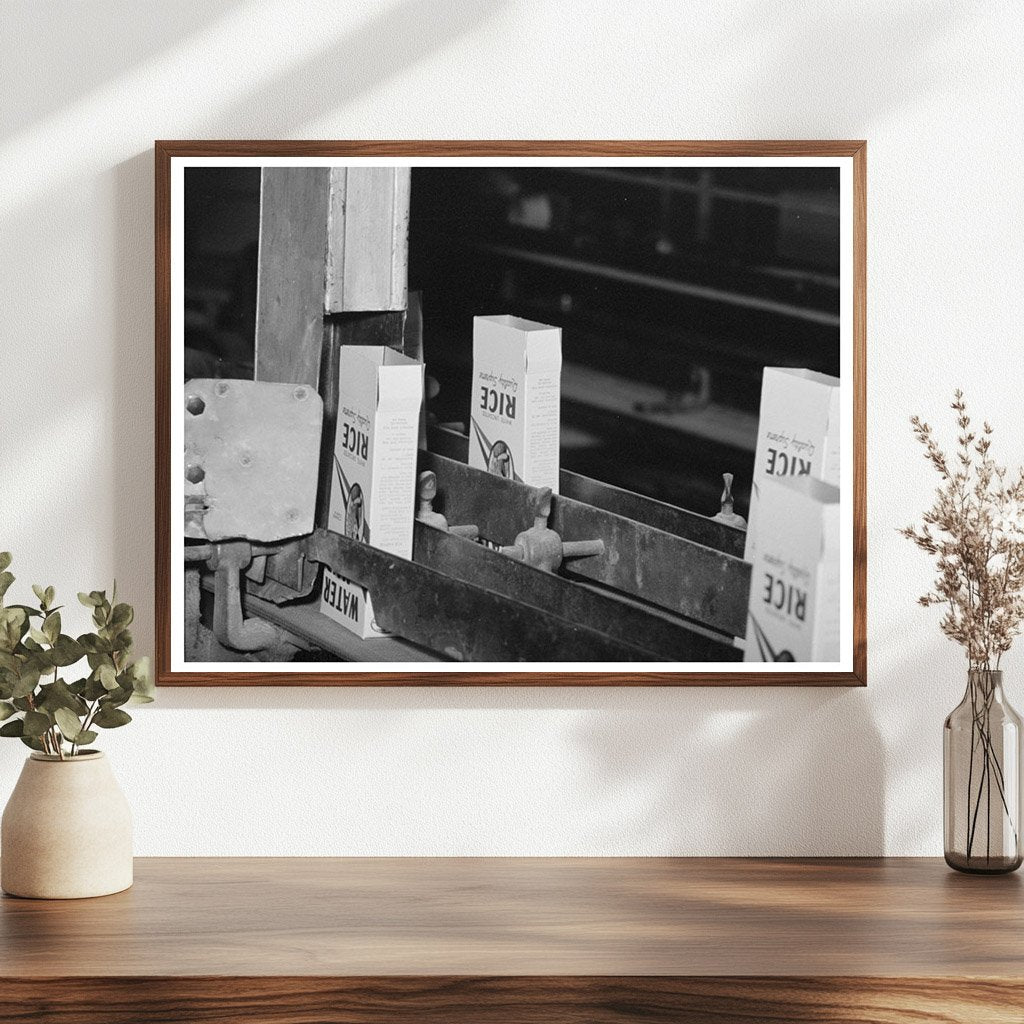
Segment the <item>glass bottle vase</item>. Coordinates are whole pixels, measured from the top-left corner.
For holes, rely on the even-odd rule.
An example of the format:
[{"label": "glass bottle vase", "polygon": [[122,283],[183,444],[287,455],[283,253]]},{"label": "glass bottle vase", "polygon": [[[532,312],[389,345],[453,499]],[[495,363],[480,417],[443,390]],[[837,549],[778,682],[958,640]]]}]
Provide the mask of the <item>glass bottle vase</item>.
[{"label": "glass bottle vase", "polygon": [[1022,806],[1020,781],[1021,755],[1021,719],[1004,697],[1001,670],[971,670],[968,674],[968,685],[963,699],[944,722],[944,860],[954,869],[974,873],[1003,873],[1016,870],[1023,863],[1020,832]]}]

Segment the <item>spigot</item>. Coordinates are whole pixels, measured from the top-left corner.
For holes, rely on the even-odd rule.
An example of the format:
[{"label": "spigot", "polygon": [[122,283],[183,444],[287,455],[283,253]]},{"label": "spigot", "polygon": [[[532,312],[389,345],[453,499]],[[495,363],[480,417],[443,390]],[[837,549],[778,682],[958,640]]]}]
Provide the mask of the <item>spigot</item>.
[{"label": "spigot", "polygon": [[745,530],[747,524],[743,517],[734,512],[734,502],[732,491],[733,474],[724,472],[723,477],[725,487],[721,499],[721,510],[711,519],[733,527]]},{"label": "spigot", "polygon": [[233,541],[214,544],[208,564],[215,572],[214,587],[213,630],[216,637],[222,644],[235,650],[250,652],[275,648],[281,644],[283,636],[276,626],[257,618],[245,618],[241,598],[242,590],[240,577],[252,561],[253,553],[251,546],[246,541]]},{"label": "spigot", "polygon": [[503,546],[499,549],[501,553],[518,561],[549,572],[556,572],[565,558],[584,557],[605,554],[604,540],[563,541],[560,535],[548,527],[552,503],[552,492],[550,488],[543,488],[538,492],[537,509],[533,526],[517,535],[514,544]]},{"label": "spigot", "polygon": [[437,489],[436,474],[432,471],[424,471],[419,474],[417,485],[418,508],[415,517],[417,521],[442,531],[475,540],[479,535],[479,528],[475,525],[463,525],[449,526],[445,516],[433,510],[433,502],[436,497]]}]

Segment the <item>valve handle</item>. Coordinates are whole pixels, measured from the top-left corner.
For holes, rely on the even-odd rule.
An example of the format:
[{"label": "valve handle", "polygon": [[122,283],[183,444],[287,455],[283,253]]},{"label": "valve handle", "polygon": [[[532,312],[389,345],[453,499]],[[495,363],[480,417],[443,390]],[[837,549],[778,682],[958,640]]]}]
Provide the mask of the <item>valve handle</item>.
[{"label": "valve handle", "polygon": [[540,528],[546,527],[551,514],[553,493],[551,488],[544,487],[538,490],[535,503],[535,515],[534,526]]},{"label": "valve handle", "polygon": [[424,512],[433,511],[433,502],[437,493],[437,482],[435,472],[427,470],[419,473],[417,484],[417,493],[419,501],[419,511]]}]

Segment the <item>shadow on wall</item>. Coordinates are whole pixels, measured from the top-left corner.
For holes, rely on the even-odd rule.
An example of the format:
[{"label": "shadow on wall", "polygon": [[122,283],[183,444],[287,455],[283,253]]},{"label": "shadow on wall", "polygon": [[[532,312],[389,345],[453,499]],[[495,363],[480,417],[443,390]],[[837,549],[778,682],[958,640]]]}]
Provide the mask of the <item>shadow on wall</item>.
[{"label": "shadow on wall", "polygon": [[[401,755],[381,752],[388,778],[373,782],[387,800],[392,789],[443,787],[456,801],[446,813],[474,821],[472,786],[453,785],[448,768],[477,756],[472,724],[462,736],[460,722],[472,723],[477,710],[531,714],[547,744],[537,744],[511,727],[491,754],[506,767],[497,771],[488,754],[478,766],[483,776],[507,779],[507,822],[497,828],[487,852],[522,852],[513,821],[527,814],[527,832],[548,814],[556,839],[540,842],[544,854],[581,850],[591,855],[877,856],[885,850],[886,781],[882,739],[871,717],[867,690],[747,687],[628,688],[473,688],[444,686],[435,688],[165,688],[147,717],[180,708],[215,712],[254,711],[263,722],[267,712],[299,710],[336,723],[327,744],[342,736],[402,737],[418,749],[409,762]],[[413,853],[480,852],[465,835],[438,851],[436,835],[417,835],[417,823],[399,815],[406,850]],[[545,789],[531,794],[517,790],[526,780]],[[452,712],[448,725],[439,728],[438,712]],[[352,756],[343,743],[335,756]],[[941,772],[940,761],[922,768]]]},{"label": "shadow on wall", "polygon": [[[758,41],[766,60],[745,62],[750,70],[745,89],[759,118],[765,118],[778,137],[807,138],[807,125],[819,126],[813,137],[828,137],[830,133],[821,129],[823,117],[834,125],[833,138],[863,137],[866,124],[928,92],[949,85],[949,67],[935,58],[935,43],[965,20],[985,17],[985,10],[945,0],[927,5],[833,5],[818,18],[809,17],[807,6],[798,0],[772,4],[769,18],[763,5],[746,5],[745,14],[732,26],[734,35]],[[788,98],[766,110],[764,102],[766,82],[773,93]],[[870,92],[848,89],[848,83],[871,78]],[[889,74],[877,74],[875,69],[887,69]],[[809,54],[820,55],[808,61]]]},{"label": "shadow on wall", "polygon": [[585,717],[572,738],[592,766],[594,797],[607,807],[598,832],[589,837],[589,845],[610,855],[641,848],[677,855],[802,856],[877,855],[884,849],[885,784],[882,740],[870,715],[864,690],[804,688],[725,688],[663,692],[654,703],[646,690],[622,694],[605,713]]},{"label": "shadow on wall", "polygon": [[[136,610],[135,643],[139,654],[155,649],[152,625],[154,601],[154,515],[151,496],[154,473],[152,383],[155,379],[153,333],[153,257],[153,230],[152,226],[153,156],[148,151],[118,165],[112,172],[115,221],[118,226],[112,270],[113,276],[115,353],[112,392],[112,434],[117,453],[113,466],[113,492],[122,498],[110,527],[113,534],[114,579],[131,582],[123,593]],[[150,483],[150,488],[140,493],[140,479]]]},{"label": "shadow on wall", "polygon": [[[54,31],[52,22],[36,3],[5,4],[2,13],[5,79],[20,83],[18,90],[11,89],[0,108],[0,139],[71,106],[82,97],[129,73],[132,69],[200,34],[225,13],[241,6],[241,0],[208,0],[201,4],[168,4],[140,6],[135,0],[92,0],[81,4],[64,4],[50,18],[60,20],[60,31]],[[116,34],[119,46],[110,45],[111,34]],[[126,31],[132,22],[137,30]]]},{"label": "shadow on wall", "polygon": [[264,81],[240,102],[216,114],[208,123],[211,134],[250,120],[254,111],[259,111],[260,137],[292,136],[298,127],[324,114],[325,110],[340,111],[357,96],[379,86],[470,32],[508,5],[509,0],[405,0],[382,10],[323,51]]}]

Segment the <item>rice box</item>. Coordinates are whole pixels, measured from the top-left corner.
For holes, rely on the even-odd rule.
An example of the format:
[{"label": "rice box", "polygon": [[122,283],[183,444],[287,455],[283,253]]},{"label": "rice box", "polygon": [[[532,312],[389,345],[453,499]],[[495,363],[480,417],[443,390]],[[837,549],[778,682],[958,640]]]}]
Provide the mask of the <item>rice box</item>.
[{"label": "rice box", "polygon": [[559,480],[561,329],[508,315],[474,317],[473,350],[473,386],[471,404],[470,466],[538,487],[548,487],[557,493]]},{"label": "rice box", "polygon": [[780,367],[765,367],[763,374],[756,449],[744,559],[752,562],[763,520],[777,515],[764,500],[763,483],[770,478],[797,478],[807,476],[825,481],[838,487],[840,483],[840,438],[839,379],[810,370]]},{"label": "rice box", "polygon": [[753,562],[744,660],[748,662],[838,662],[840,645],[839,488],[810,476],[767,476],[763,483],[764,507],[773,511],[762,523]]},{"label": "rice box", "polygon": [[[423,387],[423,364],[385,346],[343,346],[340,353],[338,407],[328,525],[329,529],[407,559],[412,557],[418,440]],[[363,587],[324,569],[320,611],[363,638],[384,635],[374,621],[371,595]]]}]

